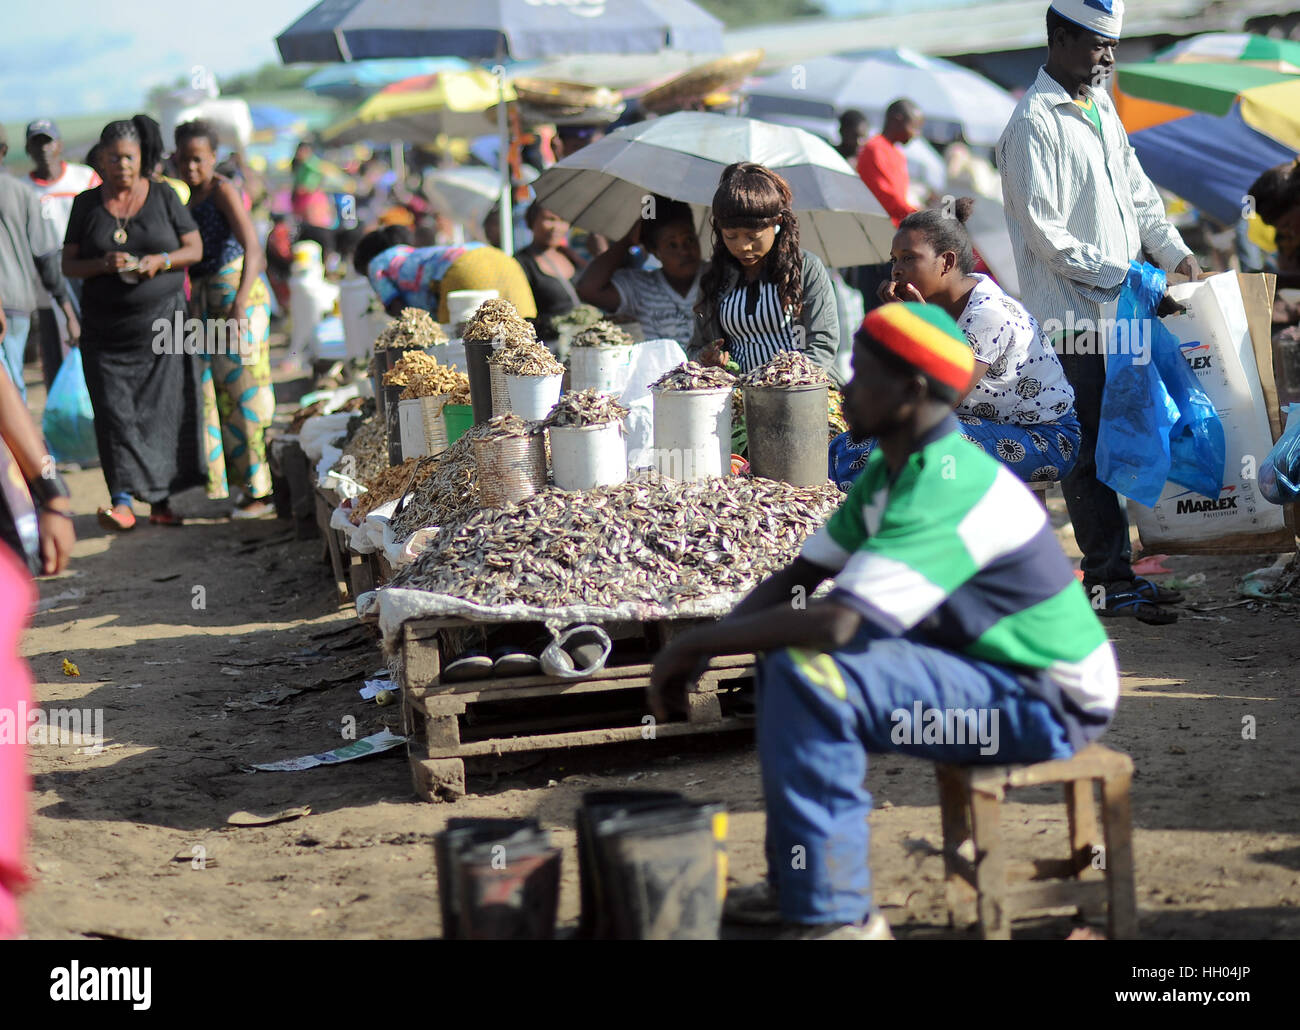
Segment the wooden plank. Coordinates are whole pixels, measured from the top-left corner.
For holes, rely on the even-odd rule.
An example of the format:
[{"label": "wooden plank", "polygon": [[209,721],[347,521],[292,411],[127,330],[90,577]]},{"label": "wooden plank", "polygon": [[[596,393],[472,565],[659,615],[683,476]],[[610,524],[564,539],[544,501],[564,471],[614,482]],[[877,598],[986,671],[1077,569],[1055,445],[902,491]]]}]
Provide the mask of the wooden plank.
[{"label": "wooden plank", "polygon": [[323,539],[325,540],[329,561],[333,574],[338,595],[340,601],[348,601],[350,594],[350,584],[343,558],[343,551],[340,544],[340,533],[330,527],[329,523],[333,509],[325,492],[317,488],[317,516]]},{"label": "wooden plank", "polygon": [[1094,849],[1100,842],[1099,828],[1097,823],[1093,781],[1089,779],[1069,782],[1064,785],[1071,850],[1071,859],[1074,871],[1080,873],[1091,869]]},{"label": "wooden plank", "polygon": [[[649,674],[635,676],[576,680],[547,677],[531,677],[532,685],[506,688],[488,685],[489,681],[473,681],[451,685],[465,689],[453,690],[431,689],[412,691],[413,695],[427,701],[430,713],[441,710],[434,702],[441,698],[454,699],[461,703],[469,703],[567,695],[604,691],[627,690],[645,690],[650,684]],[[707,671],[698,681],[697,690],[708,691],[723,683],[745,679],[752,676],[752,670],[747,668],[732,668]]]},{"label": "wooden plank", "polygon": [[971,836],[969,796],[959,778],[948,771],[950,767],[936,765],[936,777],[939,790],[945,873],[945,889],[950,925],[964,929],[978,922],[973,869],[960,852]]},{"label": "wooden plank", "polygon": [[955,767],[971,789],[999,797],[1008,789],[1085,779],[1099,779],[1131,772],[1133,763],[1127,755],[1096,743],[1087,746],[1069,759],[1055,760],[1028,765]]},{"label": "wooden plank", "polygon": [[426,801],[435,802],[446,800],[454,800],[465,795],[465,779],[464,762],[458,758],[446,759],[431,759],[420,758],[411,760],[412,779],[415,793]]},{"label": "wooden plank", "polygon": [[[653,666],[647,662],[632,665],[608,666],[589,680],[571,680],[543,675],[509,677],[493,680],[485,679],[443,684],[412,683],[404,684],[414,690],[433,695],[453,694],[471,696],[471,700],[488,699],[479,695],[492,694],[495,699],[516,696],[539,696],[534,693],[517,693],[518,688],[552,687],[568,684],[593,684],[592,689],[615,689],[621,686],[647,686]],[[738,678],[752,674],[753,655],[719,657],[710,661],[708,671],[701,678],[700,683],[706,685],[725,679]],[[633,684],[624,683],[625,680],[635,680]]]},{"label": "wooden plank", "polygon": [[1007,907],[1005,857],[1000,824],[1000,799],[974,790],[970,796],[970,806],[972,834],[977,850],[975,873],[980,931],[984,939],[999,940],[1010,939],[1010,912]]},{"label": "wooden plank", "polygon": [[408,622],[402,625],[401,649],[403,657],[402,686],[409,699],[438,684],[440,676],[440,649],[437,630],[429,627],[423,622]]},{"label": "wooden plank", "polygon": [[1106,881],[1108,904],[1108,934],[1111,939],[1135,939],[1138,935],[1138,926],[1131,828],[1130,794],[1131,774],[1104,780],[1102,787],[1102,817],[1105,842]]},{"label": "wooden plank", "polygon": [[653,727],[654,738],[647,738],[644,734],[651,728],[644,726],[621,727],[489,740],[461,744],[455,752],[440,752],[434,757],[458,758],[536,751],[553,750],[643,740],[751,729],[753,725],[753,719],[730,717],[715,723],[701,724],[679,723],[659,724]]},{"label": "wooden plank", "polygon": [[350,559],[349,571],[350,581],[354,598],[374,589],[375,585],[370,564],[363,555],[351,554]]},{"label": "wooden plank", "polygon": [[1078,881],[1067,879],[1015,885],[1007,890],[1006,905],[1012,918],[1032,914],[1046,909],[1069,908],[1094,909],[1105,901],[1107,884],[1103,881]]}]

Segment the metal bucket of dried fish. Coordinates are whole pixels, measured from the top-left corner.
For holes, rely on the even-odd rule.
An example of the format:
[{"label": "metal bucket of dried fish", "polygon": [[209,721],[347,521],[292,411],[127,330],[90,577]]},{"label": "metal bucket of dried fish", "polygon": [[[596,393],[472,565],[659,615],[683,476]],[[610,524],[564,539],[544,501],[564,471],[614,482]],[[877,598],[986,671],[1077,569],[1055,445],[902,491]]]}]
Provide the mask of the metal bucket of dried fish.
[{"label": "metal bucket of dried fish", "polygon": [[524,500],[545,488],[547,479],[546,451],[544,434],[535,431],[522,435],[487,435],[473,440],[480,501],[485,508],[497,508]]},{"label": "metal bucket of dried fish", "polygon": [[472,341],[468,340],[464,343],[473,411],[474,424],[486,423],[493,416],[493,384],[488,359],[494,347],[491,341]]},{"label": "metal bucket of dried fish", "polygon": [[788,387],[744,388],[749,461],[753,475],[784,481],[798,487],[819,486],[827,479],[827,384]]},{"label": "metal bucket of dried fish", "polygon": [[563,372],[559,374],[539,376],[507,374],[504,376],[509,397],[510,410],[522,418],[530,420],[540,420],[545,418],[559,399],[563,381]]},{"label": "metal bucket of dried fish", "polygon": [[687,482],[726,475],[730,467],[731,419],[730,387],[703,390],[652,390],[653,409],[654,465],[665,477]]}]

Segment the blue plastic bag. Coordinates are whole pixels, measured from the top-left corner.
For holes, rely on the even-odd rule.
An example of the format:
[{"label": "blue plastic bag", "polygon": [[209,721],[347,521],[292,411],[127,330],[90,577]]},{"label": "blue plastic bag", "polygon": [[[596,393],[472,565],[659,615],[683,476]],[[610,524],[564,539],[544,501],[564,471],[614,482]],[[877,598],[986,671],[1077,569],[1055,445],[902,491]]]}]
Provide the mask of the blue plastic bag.
[{"label": "blue plastic bag", "polygon": [[1287,421],[1285,430],[1259,468],[1258,479],[1261,493],[1271,503],[1281,505],[1296,502],[1300,497],[1300,403],[1287,406]]},{"label": "blue plastic bag", "polygon": [[94,427],[94,414],[84,376],[81,352],[79,348],[73,348],[62,363],[48,394],[42,421],[42,430],[56,462],[85,465],[96,462],[99,458]]},{"label": "blue plastic bag", "polygon": [[1154,315],[1165,292],[1165,274],[1151,265],[1134,262],[1119,297],[1117,321],[1122,330],[1107,355],[1107,372],[1096,451],[1097,478],[1121,494],[1149,507],[1156,504],[1168,480],[1212,498],[1221,492],[1227,445],[1221,420],[1181,353],[1180,341]]}]

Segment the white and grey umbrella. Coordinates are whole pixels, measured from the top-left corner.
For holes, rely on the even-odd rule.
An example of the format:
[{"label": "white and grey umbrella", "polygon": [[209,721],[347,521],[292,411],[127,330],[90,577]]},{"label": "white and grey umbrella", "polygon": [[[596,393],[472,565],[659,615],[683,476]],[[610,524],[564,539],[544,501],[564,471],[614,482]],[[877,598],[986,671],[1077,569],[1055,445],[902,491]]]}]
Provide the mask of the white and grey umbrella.
[{"label": "white and grey umbrella", "polygon": [[658,194],[692,205],[706,257],[711,249],[711,231],[707,230],[708,209],[724,168],[738,161],[753,161],[775,170],[791,185],[802,245],[834,268],[888,260],[894,230],[890,219],[858,176],[828,143],[800,129],[753,120],[705,113],[682,112],[624,127],[557,163],[540,177],[534,187],[539,202],[574,224],[614,238],[622,237],[640,217],[647,195]]}]

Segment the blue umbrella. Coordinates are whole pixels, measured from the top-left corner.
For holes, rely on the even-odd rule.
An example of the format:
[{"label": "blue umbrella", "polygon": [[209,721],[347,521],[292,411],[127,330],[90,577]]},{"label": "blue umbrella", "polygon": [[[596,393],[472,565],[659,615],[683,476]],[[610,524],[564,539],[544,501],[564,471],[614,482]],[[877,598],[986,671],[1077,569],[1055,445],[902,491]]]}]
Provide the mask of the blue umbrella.
[{"label": "blue umbrella", "polygon": [[477,60],[509,58],[524,60],[579,53],[654,53],[667,49],[713,54],[723,50],[722,23],[688,0],[485,0],[469,5],[460,0],[322,0],[275,39],[284,63],[350,61],[376,58],[454,56]]},{"label": "blue umbrella", "polygon": [[255,132],[267,131],[276,132],[286,130],[303,122],[303,116],[296,112],[283,108],[270,105],[250,104],[249,109]]},{"label": "blue umbrella", "polygon": [[[723,50],[722,22],[688,0],[483,0],[469,5],[462,0],[322,0],[275,39],[283,61],[353,61],[375,58],[453,56],[476,60],[523,61],[563,54],[607,54],[656,53],[669,49],[712,54]],[[502,163],[501,235],[504,250],[513,252],[507,163]],[[504,102],[498,104],[498,130],[503,143],[508,139]]]},{"label": "blue umbrella", "polygon": [[377,60],[358,61],[319,69],[306,79],[302,86],[316,94],[347,100],[362,100],[387,85],[418,75],[426,75],[446,71],[461,71],[469,67],[466,61],[453,57],[436,58],[424,57],[411,59]]}]

